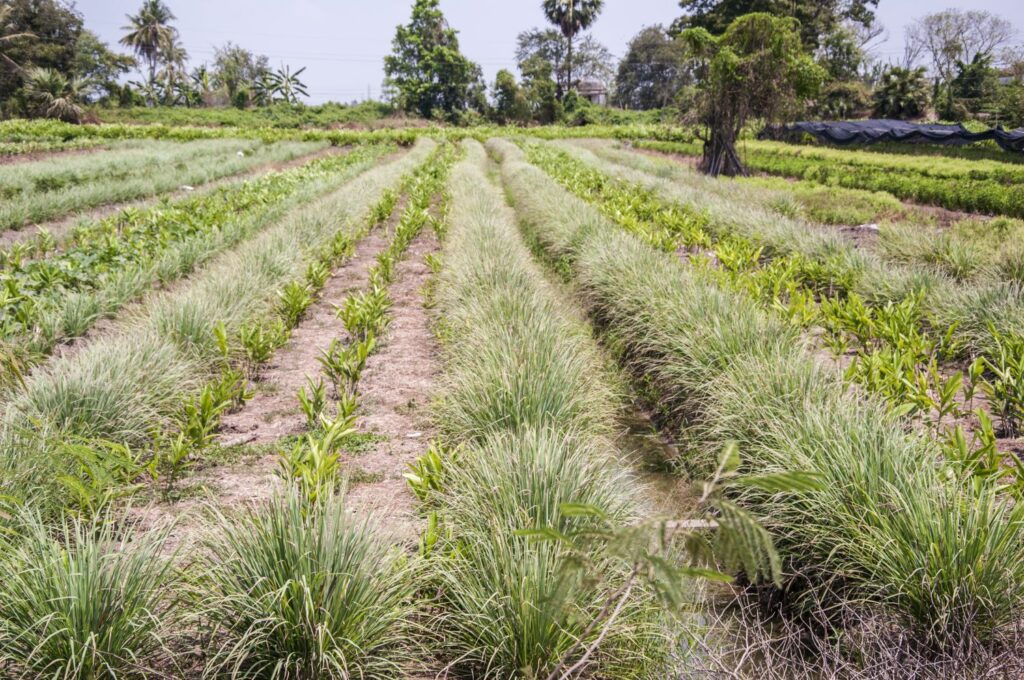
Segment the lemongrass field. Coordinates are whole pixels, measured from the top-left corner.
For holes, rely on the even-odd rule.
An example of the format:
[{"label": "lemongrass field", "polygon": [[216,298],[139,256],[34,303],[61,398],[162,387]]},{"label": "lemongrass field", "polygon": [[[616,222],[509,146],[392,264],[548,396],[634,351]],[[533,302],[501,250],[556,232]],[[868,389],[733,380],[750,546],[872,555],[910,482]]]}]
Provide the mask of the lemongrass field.
[{"label": "lemongrass field", "polygon": [[666,126],[382,129],[375,132],[30,123],[0,123],[0,497],[0,676],[16,678],[865,678],[1018,677],[1024,578],[1024,168],[1010,159],[861,151],[769,142],[740,143],[752,176],[713,179],[693,169],[700,150],[687,130]]}]

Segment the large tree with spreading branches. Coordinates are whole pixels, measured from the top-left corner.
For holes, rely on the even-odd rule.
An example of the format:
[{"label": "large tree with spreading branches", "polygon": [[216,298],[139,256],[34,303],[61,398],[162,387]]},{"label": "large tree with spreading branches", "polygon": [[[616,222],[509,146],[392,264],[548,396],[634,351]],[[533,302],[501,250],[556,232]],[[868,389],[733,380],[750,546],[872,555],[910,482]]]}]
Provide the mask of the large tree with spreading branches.
[{"label": "large tree with spreading branches", "polygon": [[448,116],[465,109],[470,103],[472,88],[481,77],[479,67],[460,52],[457,32],[450,27],[439,7],[438,0],[415,0],[410,23],[397,27],[392,46],[392,54],[385,57],[385,84],[392,91],[399,106],[410,112],[429,118],[440,112]]},{"label": "large tree with spreading branches", "polygon": [[700,169],[712,175],[746,174],[736,151],[736,143],[744,126],[754,118],[776,121],[796,111],[804,100],[820,87],[824,72],[803,49],[799,33],[799,23],[795,19],[754,12],[734,20],[721,36],[715,36],[703,28],[687,29],[680,35],[692,57],[699,61],[699,74],[697,117],[707,129]]}]

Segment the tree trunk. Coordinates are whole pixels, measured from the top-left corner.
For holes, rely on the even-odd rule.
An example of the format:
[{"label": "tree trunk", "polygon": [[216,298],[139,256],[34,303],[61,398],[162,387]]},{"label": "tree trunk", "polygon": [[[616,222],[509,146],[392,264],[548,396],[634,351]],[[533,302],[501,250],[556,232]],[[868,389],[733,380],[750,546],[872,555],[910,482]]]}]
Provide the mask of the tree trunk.
[{"label": "tree trunk", "polygon": [[572,50],[573,36],[569,34],[568,39],[567,62],[566,66],[567,68],[567,80],[565,94],[572,90],[572,65],[573,67],[572,58],[573,52]]},{"label": "tree trunk", "polygon": [[709,138],[704,142],[703,155],[698,167],[701,171],[712,176],[727,175],[725,176],[748,175],[739,158],[736,148],[738,134],[729,127],[722,127],[711,125],[709,129]]},{"label": "tree trunk", "polygon": [[155,106],[156,102],[154,96],[156,84],[156,71],[157,65],[155,57],[149,60],[149,87],[147,93],[147,101],[149,106],[151,107]]}]

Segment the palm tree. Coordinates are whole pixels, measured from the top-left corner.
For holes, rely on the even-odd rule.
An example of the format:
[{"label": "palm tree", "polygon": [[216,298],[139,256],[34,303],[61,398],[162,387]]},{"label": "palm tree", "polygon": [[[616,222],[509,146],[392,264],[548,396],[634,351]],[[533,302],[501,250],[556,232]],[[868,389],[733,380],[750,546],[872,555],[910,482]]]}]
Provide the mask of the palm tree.
[{"label": "palm tree", "polygon": [[178,95],[180,83],[188,80],[186,65],[188,58],[187,52],[175,36],[162,52],[163,67],[157,74],[157,78],[163,91],[163,103],[173,105],[178,103]]},{"label": "palm tree", "polygon": [[74,77],[69,79],[55,69],[35,67],[28,70],[25,80],[25,94],[37,107],[40,115],[76,124],[82,121],[83,110],[78,102],[87,95],[92,86],[91,82]]},{"label": "palm tree", "polygon": [[192,90],[198,98],[199,103],[206,105],[210,105],[212,96],[216,88],[213,81],[213,77],[205,63],[193,70],[190,76]]},{"label": "palm tree", "polygon": [[306,67],[301,68],[292,73],[289,66],[284,66],[270,76],[273,93],[280,96],[283,101],[290,104],[299,104],[298,95],[308,96],[305,84],[297,77],[304,72]]},{"label": "palm tree", "polygon": [[572,76],[573,56],[572,47],[574,37],[591,26],[603,8],[603,0],[543,0],[543,10],[548,21],[557,27],[568,41],[567,58],[567,88],[572,89]]},{"label": "palm tree", "polygon": [[0,8],[0,58],[19,72],[22,68],[2,51],[4,46],[22,38],[32,38],[36,37],[32,33],[26,32],[15,33],[11,32],[10,20],[14,9],[12,5],[7,5]]},{"label": "palm tree", "polygon": [[131,49],[148,64],[150,85],[155,84],[158,65],[169,51],[173,50],[179,32],[169,24],[177,18],[161,0],[145,0],[137,15],[128,15],[129,25],[122,28],[129,32],[119,40],[122,45]]}]

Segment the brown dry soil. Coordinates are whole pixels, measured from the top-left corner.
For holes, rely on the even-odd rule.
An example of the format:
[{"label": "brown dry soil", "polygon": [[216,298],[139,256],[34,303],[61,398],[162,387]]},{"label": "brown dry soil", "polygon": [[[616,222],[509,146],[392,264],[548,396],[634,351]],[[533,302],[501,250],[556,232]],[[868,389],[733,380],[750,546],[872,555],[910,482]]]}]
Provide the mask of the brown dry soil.
[{"label": "brown dry soil", "polygon": [[[389,329],[368,361],[359,385],[358,445],[342,453],[342,467],[348,479],[347,500],[353,512],[372,514],[394,541],[413,546],[421,530],[414,497],[402,476],[410,462],[422,453],[433,435],[428,407],[441,366],[439,352],[424,303],[423,288],[430,274],[423,257],[440,248],[433,232],[424,231],[411,245],[389,290],[393,303]],[[305,421],[295,395],[309,377],[315,381],[321,374],[317,356],[334,338],[345,337],[344,327],[334,311],[349,293],[366,285],[369,268],[388,241],[385,229],[378,229],[358,244],[354,257],[337,269],[317,301],[261,374],[256,396],[239,411],[224,417],[219,443],[242,460],[203,468],[181,483],[188,497],[153,506],[145,514],[144,525],[172,517],[178,519],[166,550],[186,547],[199,537],[202,507],[208,502],[230,512],[270,498],[279,486],[277,442],[290,447],[289,438],[305,432]]]},{"label": "brown dry soil", "polygon": [[[0,248],[5,248],[15,243],[30,240],[43,230],[47,231],[60,243],[67,237],[73,228],[83,222],[103,219],[111,216],[127,208],[135,208],[140,209],[150,207],[165,199],[174,199],[203,194],[230,183],[252,178],[269,172],[282,170],[302,165],[318,158],[348,151],[338,147],[327,148],[286,161],[263,164],[240,173],[220,178],[197,186],[191,191],[180,188],[167,192],[129,201],[109,204],[76,212],[54,220],[42,223],[25,225],[18,228],[0,231]],[[71,152],[59,152],[65,154]]]}]

